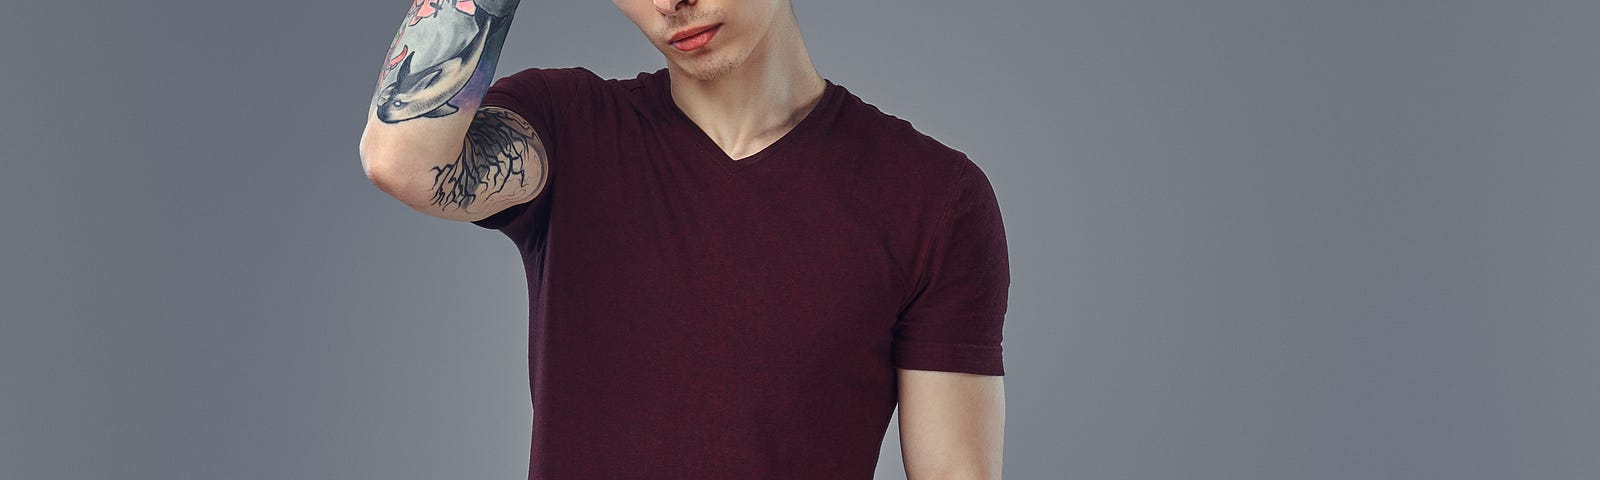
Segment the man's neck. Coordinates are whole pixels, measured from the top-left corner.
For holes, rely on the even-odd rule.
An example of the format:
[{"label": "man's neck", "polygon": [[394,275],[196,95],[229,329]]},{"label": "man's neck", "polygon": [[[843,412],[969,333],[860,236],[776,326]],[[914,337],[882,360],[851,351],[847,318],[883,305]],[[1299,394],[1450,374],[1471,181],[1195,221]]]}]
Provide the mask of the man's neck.
[{"label": "man's neck", "polygon": [[677,106],[733,159],[740,159],[760,151],[780,138],[801,121],[820,100],[826,85],[813,66],[794,22],[779,19],[743,64],[713,81],[700,81],[681,75],[669,68],[671,95]]}]

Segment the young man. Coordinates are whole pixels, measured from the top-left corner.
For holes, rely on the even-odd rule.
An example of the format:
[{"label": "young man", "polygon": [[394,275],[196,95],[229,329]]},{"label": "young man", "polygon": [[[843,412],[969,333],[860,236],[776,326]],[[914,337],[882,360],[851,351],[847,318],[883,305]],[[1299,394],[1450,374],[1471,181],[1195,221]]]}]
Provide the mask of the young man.
[{"label": "young man", "polygon": [[1001,333],[1010,279],[1004,229],[990,181],[972,161],[820,76],[811,63],[789,0],[613,0],[665,58],[667,67],[629,79],[604,79],[581,67],[524,70],[490,83],[517,0],[415,0],[384,62],[359,153],[373,184],[421,213],[499,230],[517,245],[529,284],[531,392],[534,411],[530,479],[871,479],[892,411],[899,405],[902,452],[910,479],[1000,479],[1003,424]]}]

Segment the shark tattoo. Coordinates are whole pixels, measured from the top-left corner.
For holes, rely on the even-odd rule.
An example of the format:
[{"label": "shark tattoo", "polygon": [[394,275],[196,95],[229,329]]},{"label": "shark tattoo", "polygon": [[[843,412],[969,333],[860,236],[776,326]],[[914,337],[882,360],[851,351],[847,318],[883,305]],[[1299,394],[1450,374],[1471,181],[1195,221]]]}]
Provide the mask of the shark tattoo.
[{"label": "shark tattoo", "polygon": [[[438,118],[457,112],[459,107],[449,103],[478,73],[480,62],[485,59],[487,45],[491,34],[504,34],[505,26],[509,24],[509,16],[496,16],[465,1],[459,3],[449,0],[424,0],[417,2],[428,8],[428,17],[449,13],[469,16],[477,31],[461,49],[438,63],[418,69],[412,63],[418,52],[404,48],[394,80],[382,88],[377,96],[376,115],[383,122],[392,124],[419,117]],[[496,52],[489,55],[490,61],[499,60]],[[447,4],[444,8],[432,8],[434,3]],[[419,15],[410,22],[414,25],[423,16]]]}]

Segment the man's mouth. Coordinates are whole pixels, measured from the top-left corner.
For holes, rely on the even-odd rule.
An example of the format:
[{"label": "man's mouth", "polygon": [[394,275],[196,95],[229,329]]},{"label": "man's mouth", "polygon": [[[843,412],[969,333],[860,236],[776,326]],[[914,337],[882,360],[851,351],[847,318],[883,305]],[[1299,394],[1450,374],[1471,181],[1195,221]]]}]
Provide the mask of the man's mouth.
[{"label": "man's mouth", "polygon": [[720,28],[721,23],[707,26],[689,28],[674,34],[669,42],[673,47],[683,51],[690,51],[701,47],[708,43]]}]

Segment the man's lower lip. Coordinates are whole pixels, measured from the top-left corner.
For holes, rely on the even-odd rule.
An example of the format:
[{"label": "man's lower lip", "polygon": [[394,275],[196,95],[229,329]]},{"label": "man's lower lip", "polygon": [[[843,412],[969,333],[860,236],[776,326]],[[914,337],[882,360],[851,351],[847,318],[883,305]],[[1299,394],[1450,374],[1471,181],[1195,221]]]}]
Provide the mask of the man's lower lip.
[{"label": "man's lower lip", "polygon": [[673,47],[681,51],[689,51],[697,49],[703,46],[710,41],[717,31],[721,29],[719,25],[700,33],[671,43]]}]

